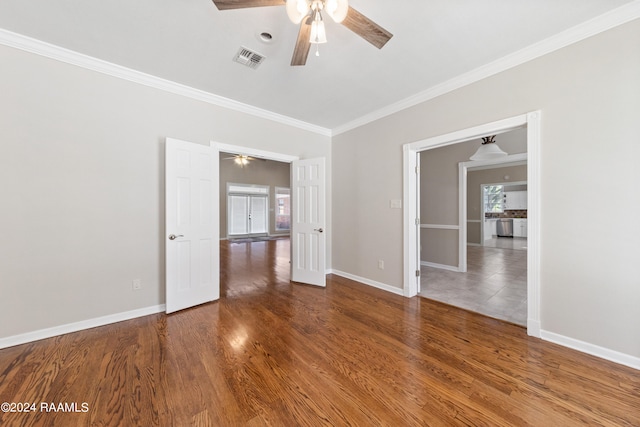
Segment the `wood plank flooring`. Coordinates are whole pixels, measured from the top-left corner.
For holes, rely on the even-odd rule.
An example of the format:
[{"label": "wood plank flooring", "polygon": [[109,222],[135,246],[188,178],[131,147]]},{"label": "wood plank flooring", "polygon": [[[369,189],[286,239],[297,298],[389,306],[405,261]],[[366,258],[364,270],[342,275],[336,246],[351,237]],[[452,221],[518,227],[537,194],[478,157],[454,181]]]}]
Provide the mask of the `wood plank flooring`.
[{"label": "wood plank flooring", "polygon": [[[463,426],[581,426],[585,425],[640,426],[640,372],[526,336],[523,328],[419,297],[407,299],[336,276],[329,276],[327,289],[289,283],[289,240],[235,244],[221,242],[222,298],[218,301],[167,316],[159,314],[0,350],[0,402],[77,403],[79,412],[0,413],[0,426]],[[87,402],[87,411],[82,413],[81,402]]]}]

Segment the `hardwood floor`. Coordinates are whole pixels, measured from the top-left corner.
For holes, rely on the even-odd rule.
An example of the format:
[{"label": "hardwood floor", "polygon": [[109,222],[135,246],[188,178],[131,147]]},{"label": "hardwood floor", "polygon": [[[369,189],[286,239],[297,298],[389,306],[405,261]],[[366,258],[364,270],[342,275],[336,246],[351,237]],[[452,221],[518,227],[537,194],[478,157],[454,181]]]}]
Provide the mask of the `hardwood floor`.
[{"label": "hardwood floor", "polygon": [[[505,426],[640,425],[640,372],[526,336],[523,328],[418,297],[408,299],[335,276],[329,276],[326,289],[289,283],[289,241],[275,241],[235,244],[221,241],[222,293],[221,300],[167,316],[159,314],[0,350],[0,402],[78,403],[79,412],[0,413],[0,426],[298,426],[369,426],[468,425]],[[87,402],[87,412],[82,412],[82,402]]]}]

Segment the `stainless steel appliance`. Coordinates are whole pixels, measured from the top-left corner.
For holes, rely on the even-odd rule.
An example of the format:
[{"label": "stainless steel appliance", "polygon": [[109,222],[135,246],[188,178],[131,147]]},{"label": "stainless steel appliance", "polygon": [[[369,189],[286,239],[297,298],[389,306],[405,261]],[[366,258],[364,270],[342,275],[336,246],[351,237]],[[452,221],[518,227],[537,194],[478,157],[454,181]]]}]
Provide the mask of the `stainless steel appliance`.
[{"label": "stainless steel appliance", "polygon": [[498,237],[513,237],[513,219],[509,218],[501,218],[497,220],[496,227],[496,233]]}]

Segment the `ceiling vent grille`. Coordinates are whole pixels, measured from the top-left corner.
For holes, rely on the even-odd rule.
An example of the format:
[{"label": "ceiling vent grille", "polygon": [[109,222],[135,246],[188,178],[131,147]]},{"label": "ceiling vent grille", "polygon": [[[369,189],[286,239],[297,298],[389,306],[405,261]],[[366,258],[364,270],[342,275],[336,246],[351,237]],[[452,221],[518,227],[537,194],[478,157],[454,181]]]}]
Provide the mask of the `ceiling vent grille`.
[{"label": "ceiling vent grille", "polygon": [[267,58],[260,54],[250,50],[242,46],[238,51],[234,58],[234,61],[253,69],[257,69],[260,64]]}]

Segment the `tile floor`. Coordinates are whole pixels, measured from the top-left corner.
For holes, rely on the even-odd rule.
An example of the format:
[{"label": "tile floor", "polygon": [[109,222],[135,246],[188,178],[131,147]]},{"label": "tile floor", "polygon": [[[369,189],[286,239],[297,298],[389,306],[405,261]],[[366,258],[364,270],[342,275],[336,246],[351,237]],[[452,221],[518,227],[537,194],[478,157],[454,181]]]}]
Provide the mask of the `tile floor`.
[{"label": "tile floor", "polygon": [[527,312],[527,262],[526,239],[498,238],[486,242],[485,246],[467,246],[467,274],[422,266],[421,271],[421,296],[449,304],[520,325],[526,326]]}]

